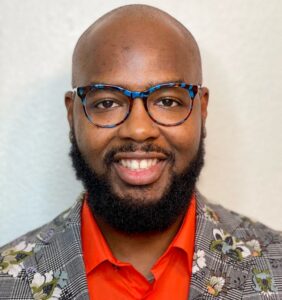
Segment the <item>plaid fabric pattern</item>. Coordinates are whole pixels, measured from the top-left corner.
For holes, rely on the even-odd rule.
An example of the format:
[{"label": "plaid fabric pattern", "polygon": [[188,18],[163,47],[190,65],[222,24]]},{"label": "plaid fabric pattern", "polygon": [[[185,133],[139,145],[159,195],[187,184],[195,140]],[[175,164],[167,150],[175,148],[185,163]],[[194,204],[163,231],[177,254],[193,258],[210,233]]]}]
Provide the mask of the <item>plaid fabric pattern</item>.
[{"label": "plaid fabric pattern", "polygon": [[[251,299],[282,299],[282,234],[259,223],[255,223],[247,218],[225,209],[221,206],[209,203],[200,193],[196,192],[197,205],[195,250],[189,300],[212,299]],[[0,300],[15,299],[38,299],[85,300],[89,299],[81,246],[80,225],[80,212],[83,197],[80,197],[73,207],[60,215],[50,223],[38,229],[23,236],[0,249]]]}]

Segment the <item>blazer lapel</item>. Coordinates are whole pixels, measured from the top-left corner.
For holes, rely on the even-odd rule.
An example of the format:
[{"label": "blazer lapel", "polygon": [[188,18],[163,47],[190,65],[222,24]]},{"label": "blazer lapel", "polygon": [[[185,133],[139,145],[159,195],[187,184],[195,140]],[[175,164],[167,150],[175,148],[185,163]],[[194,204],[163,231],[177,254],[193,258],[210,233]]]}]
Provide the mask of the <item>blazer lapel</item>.
[{"label": "blazer lapel", "polygon": [[80,219],[80,214],[82,199],[80,198],[78,202],[67,212],[62,214],[49,224],[43,228],[37,236],[36,243],[34,250],[34,254],[27,258],[24,263],[24,267],[26,272],[32,293],[35,299],[45,299],[46,296],[55,297],[51,299],[59,299],[64,300],[68,299],[81,300],[89,300],[88,291],[81,246]]},{"label": "blazer lapel", "polygon": [[204,299],[211,299],[215,296],[222,296],[222,298],[235,299],[241,299],[245,284],[251,267],[251,263],[253,258],[249,249],[244,242],[235,237],[231,234],[240,226],[240,219],[234,215],[227,215],[220,211],[216,205],[209,204],[197,191],[196,194],[197,203],[196,222],[195,253],[194,253],[192,274],[190,286],[189,300]]}]

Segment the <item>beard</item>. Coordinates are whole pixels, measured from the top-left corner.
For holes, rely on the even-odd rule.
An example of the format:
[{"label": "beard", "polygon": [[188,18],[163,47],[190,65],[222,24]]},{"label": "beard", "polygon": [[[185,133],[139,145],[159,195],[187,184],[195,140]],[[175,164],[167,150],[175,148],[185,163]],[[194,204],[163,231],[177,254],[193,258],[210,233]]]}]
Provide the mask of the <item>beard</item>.
[{"label": "beard", "polygon": [[[163,232],[176,222],[177,219],[185,214],[190,204],[192,195],[195,190],[195,186],[204,163],[204,156],[205,152],[204,147],[204,129],[202,129],[200,141],[197,152],[183,172],[179,175],[172,171],[170,178],[170,182],[159,199],[154,199],[138,198],[130,196],[126,196],[122,197],[114,192],[109,180],[110,166],[115,163],[114,156],[120,152],[132,152],[136,151],[137,147],[135,143],[128,143],[118,148],[111,149],[105,156],[104,161],[107,170],[104,175],[99,175],[91,168],[86,159],[82,154],[79,148],[75,136],[73,129],[70,134],[71,146],[69,155],[71,158],[73,167],[75,171],[77,179],[81,181],[88,194],[87,200],[90,208],[94,216],[99,217],[105,222],[117,231],[127,234],[137,234]],[[138,149],[149,153],[151,151],[163,153],[167,155],[172,165],[175,159],[173,154],[152,144],[147,144]],[[149,186],[133,186],[137,189],[143,191],[148,195]]]}]

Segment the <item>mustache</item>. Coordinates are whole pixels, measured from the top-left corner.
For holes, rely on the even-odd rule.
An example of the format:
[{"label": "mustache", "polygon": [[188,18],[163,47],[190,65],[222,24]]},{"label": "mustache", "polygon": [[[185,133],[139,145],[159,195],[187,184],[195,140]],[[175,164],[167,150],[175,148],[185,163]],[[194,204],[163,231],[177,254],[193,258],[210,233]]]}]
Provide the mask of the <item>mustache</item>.
[{"label": "mustache", "polygon": [[165,155],[166,155],[168,161],[174,162],[175,160],[175,155],[171,152],[157,145],[155,145],[151,143],[140,145],[133,143],[128,143],[121,146],[113,148],[106,153],[104,159],[105,164],[108,165],[112,163],[118,162],[115,158],[115,156],[119,153],[133,152],[140,151],[148,153],[150,152],[161,153]]}]

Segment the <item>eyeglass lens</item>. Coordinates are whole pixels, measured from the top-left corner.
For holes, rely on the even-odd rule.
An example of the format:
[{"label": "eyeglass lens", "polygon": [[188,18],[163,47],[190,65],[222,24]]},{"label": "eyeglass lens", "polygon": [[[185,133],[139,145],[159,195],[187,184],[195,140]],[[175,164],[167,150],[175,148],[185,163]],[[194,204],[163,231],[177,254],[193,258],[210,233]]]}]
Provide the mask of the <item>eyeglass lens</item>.
[{"label": "eyeglass lens", "polygon": [[[86,94],[86,113],[92,122],[97,125],[106,126],[118,124],[124,120],[129,112],[131,99],[122,93],[123,92],[113,88],[106,87],[103,89],[93,89]],[[151,118],[160,123],[168,125],[177,123],[185,119],[190,112],[192,104],[192,101],[188,91],[186,89],[179,87],[164,87],[155,91],[148,96],[145,106]]]}]

